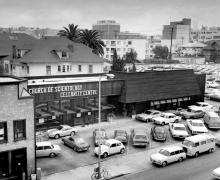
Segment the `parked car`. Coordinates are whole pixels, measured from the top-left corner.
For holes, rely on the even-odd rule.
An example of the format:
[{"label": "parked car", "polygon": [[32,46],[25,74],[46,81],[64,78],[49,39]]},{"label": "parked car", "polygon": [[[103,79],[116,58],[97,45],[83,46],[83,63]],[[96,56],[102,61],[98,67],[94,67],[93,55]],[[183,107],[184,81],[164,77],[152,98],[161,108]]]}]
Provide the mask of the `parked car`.
[{"label": "parked car", "polygon": [[202,109],[200,110],[212,110],[214,107],[208,103],[204,102],[196,102],[195,105],[189,106],[190,107],[197,106],[195,108],[199,107],[200,108]]},{"label": "parked car", "polygon": [[180,116],[180,113],[187,110],[183,109],[184,108],[178,108],[175,110],[167,110],[166,112],[175,114],[176,116]]},{"label": "parked car", "polygon": [[220,134],[216,135],[215,134],[215,139],[216,145],[220,146]]},{"label": "parked car", "polygon": [[[119,153],[123,154],[125,151],[125,147],[122,142],[119,141],[115,139],[109,139],[107,140],[100,146],[101,150],[101,152],[100,156],[104,158],[105,158],[110,155]],[[99,147],[96,147],[94,150],[94,154],[97,155],[99,155]]]},{"label": "parked car", "polygon": [[42,142],[37,142],[36,145],[36,157],[50,157],[52,158],[60,154],[61,150],[60,146],[58,145],[54,145],[49,141],[46,141]]},{"label": "parked car", "polygon": [[181,115],[183,119],[193,119],[202,118],[204,116],[205,112],[203,110],[196,108],[198,109],[193,108],[195,109],[189,109],[186,111],[181,112],[180,115]]},{"label": "parked car", "polygon": [[123,143],[127,144],[128,142],[128,135],[126,130],[115,130],[114,133],[114,139],[118,140]]},{"label": "parked car", "polygon": [[78,131],[78,129],[74,127],[72,127],[68,125],[60,125],[60,126],[54,129],[51,129],[47,131],[48,136],[50,137],[48,138],[53,138],[57,139],[64,136],[68,136],[72,135],[71,136],[75,135]]},{"label": "parked car", "polygon": [[62,139],[62,140],[64,144],[65,145],[71,147],[69,148],[73,148],[73,150],[78,152],[82,151],[86,151],[89,150],[90,146],[82,137],[78,136],[71,136],[63,138]]},{"label": "parked car", "polygon": [[184,138],[189,136],[189,135],[184,124],[180,123],[171,123],[169,124],[169,128],[171,135],[175,138]]},{"label": "parked car", "polygon": [[152,110],[147,110],[143,112],[145,113],[137,114],[135,117],[135,119],[146,122],[152,121],[152,118],[157,117],[160,115],[160,111],[151,109]]},{"label": "parked car", "polygon": [[159,150],[159,152],[151,155],[150,158],[151,162],[155,164],[162,165],[160,166],[164,167],[168,164],[178,161],[181,162],[185,159],[186,159],[186,154],[183,149],[182,147],[173,145],[174,146],[165,147]]},{"label": "parked car", "polygon": [[220,167],[217,168],[212,171],[212,175],[215,177],[213,178],[220,179]]},{"label": "parked car", "polygon": [[209,127],[207,128],[214,129],[220,129],[220,116],[216,113],[213,111],[206,111],[204,117],[203,116],[204,123]]},{"label": "parked car", "polygon": [[219,84],[213,81],[208,81],[206,82],[207,88],[218,88],[219,86]]},{"label": "parked car", "polygon": [[155,140],[162,141],[166,141],[167,136],[167,132],[164,127],[160,126],[153,126],[151,129],[151,134],[153,139]]},{"label": "parked car", "polygon": [[160,117],[153,118],[154,123],[157,124],[163,125],[175,122],[176,123],[180,121],[181,119],[181,117],[179,116],[174,115],[176,114],[170,113],[161,113]]},{"label": "parked car", "polygon": [[148,133],[147,129],[143,128],[135,128],[131,130],[131,141],[133,146],[140,146],[147,147],[145,146],[149,145],[149,140]]},{"label": "parked car", "polygon": [[205,126],[202,120],[187,120],[187,123],[188,127],[193,135],[201,133],[207,133],[208,131],[208,130]]},{"label": "parked car", "polygon": [[93,132],[93,137],[94,145],[97,146],[98,146],[99,142],[100,139],[100,144],[103,144],[108,137],[107,138],[107,134],[105,130],[106,129],[100,129],[100,132],[99,129],[95,129]]}]

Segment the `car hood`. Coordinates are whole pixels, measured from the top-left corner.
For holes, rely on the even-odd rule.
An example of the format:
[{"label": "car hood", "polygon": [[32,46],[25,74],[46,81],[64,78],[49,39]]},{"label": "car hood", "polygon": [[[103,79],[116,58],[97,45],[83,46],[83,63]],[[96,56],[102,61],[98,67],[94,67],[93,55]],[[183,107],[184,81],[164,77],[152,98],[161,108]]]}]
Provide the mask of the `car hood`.
[{"label": "car hood", "polygon": [[173,134],[178,135],[188,136],[188,132],[184,131],[177,130],[173,130]]},{"label": "car hood", "polygon": [[88,143],[84,142],[80,143],[75,144],[79,147],[83,148],[84,147],[88,147],[90,145]]},{"label": "car hood", "polygon": [[158,121],[162,121],[166,119],[167,118],[161,117],[155,117],[154,120]]},{"label": "car hood", "polygon": [[162,161],[166,159],[167,157],[159,153],[156,153],[151,155],[151,159],[157,161]]},{"label": "car hood", "polygon": [[205,127],[191,126],[191,130],[194,131],[204,132],[208,132],[207,128]]}]

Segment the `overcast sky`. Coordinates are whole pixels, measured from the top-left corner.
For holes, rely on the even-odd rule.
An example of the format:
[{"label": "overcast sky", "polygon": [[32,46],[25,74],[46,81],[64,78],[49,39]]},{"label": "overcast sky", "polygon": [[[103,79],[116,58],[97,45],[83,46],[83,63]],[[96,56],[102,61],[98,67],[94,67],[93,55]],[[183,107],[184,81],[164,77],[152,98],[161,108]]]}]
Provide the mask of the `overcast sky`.
[{"label": "overcast sky", "polygon": [[71,23],[76,24],[81,28],[86,28],[91,29],[93,24],[97,21],[107,19],[115,20],[121,24],[121,31],[127,31],[150,34],[154,34],[158,33],[161,34],[163,25],[167,24],[171,21],[180,20],[183,18],[192,18],[192,28],[201,27],[201,25],[212,26],[220,26],[220,0],[0,0],[0,27],[16,27],[21,26],[47,28],[46,27],[59,29]]}]

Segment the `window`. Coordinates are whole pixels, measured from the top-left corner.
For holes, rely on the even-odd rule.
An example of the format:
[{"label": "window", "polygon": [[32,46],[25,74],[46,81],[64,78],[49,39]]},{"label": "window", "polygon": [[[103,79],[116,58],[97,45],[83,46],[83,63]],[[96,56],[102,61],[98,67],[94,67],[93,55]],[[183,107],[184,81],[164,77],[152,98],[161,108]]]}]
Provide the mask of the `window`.
[{"label": "window", "polygon": [[43,146],[38,146],[37,145],[36,150],[43,150]]},{"label": "window", "polygon": [[6,143],[7,141],[7,123],[5,122],[0,122],[0,145],[2,143]]},{"label": "window", "polygon": [[29,71],[29,66],[27,66],[27,74],[31,73]]},{"label": "window", "polygon": [[132,41],[128,41],[128,45],[131,45],[132,43]]},{"label": "window", "polygon": [[116,147],[116,143],[115,143],[110,146],[112,147]]},{"label": "window", "polygon": [[93,73],[93,65],[90,64],[88,67],[89,67],[89,73]]},{"label": "window", "polygon": [[58,72],[61,72],[61,67],[62,66],[58,65]]},{"label": "window", "polygon": [[107,53],[109,50],[109,48],[106,48]]},{"label": "window", "polygon": [[46,73],[47,75],[51,75],[51,67],[52,66],[48,65],[46,67]]},{"label": "window", "polygon": [[5,64],[5,72],[8,73],[9,71],[9,64]]},{"label": "window", "polygon": [[13,122],[14,132],[14,141],[18,141],[21,140],[26,139],[26,121],[24,120],[16,120]]},{"label": "window", "polygon": [[67,72],[69,72],[70,68],[69,69],[69,65],[67,65]]},{"label": "window", "polygon": [[69,65],[70,71],[72,71],[72,65]]},{"label": "window", "polygon": [[62,54],[62,58],[67,58],[67,52],[63,51],[62,52],[61,56]]},{"label": "window", "polygon": [[66,70],[65,65],[62,65],[62,72],[66,72]]},{"label": "window", "polygon": [[81,65],[78,65],[78,72],[81,72],[82,71],[81,67],[82,69]]},{"label": "window", "polygon": [[206,141],[201,141],[200,144],[202,145],[206,144]]},{"label": "window", "polygon": [[44,146],[44,150],[51,149],[52,149],[51,146]]}]

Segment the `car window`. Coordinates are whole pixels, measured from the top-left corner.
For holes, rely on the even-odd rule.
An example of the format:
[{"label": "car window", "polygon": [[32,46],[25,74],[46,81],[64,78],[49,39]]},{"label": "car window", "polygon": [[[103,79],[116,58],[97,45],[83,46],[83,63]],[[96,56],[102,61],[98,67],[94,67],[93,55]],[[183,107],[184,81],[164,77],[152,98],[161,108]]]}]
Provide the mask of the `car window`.
[{"label": "car window", "polygon": [[199,145],[198,141],[197,143],[195,143],[194,147],[195,145],[195,147],[199,146]]},{"label": "car window", "polygon": [[52,149],[52,147],[50,146],[44,146],[44,150]]},{"label": "car window", "polygon": [[195,146],[195,144],[194,143],[190,141],[185,139],[182,144],[186,146],[196,147]]},{"label": "car window", "polygon": [[67,138],[71,141],[75,141],[72,139],[72,137]]},{"label": "car window", "polygon": [[36,150],[43,150],[43,146],[36,146]]},{"label": "car window", "polygon": [[186,130],[185,127],[174,127],[174,131],[175,130],[185,131]]},{"label": "car window", "polygon": [[162,149],[158,152],[161,154],[166,156],[170,156],[170,152],[169,152],[166,150]]},{"label": "car window", "polygon": [[58,129],[59,130],[60,130],[64,127],[60,126],[56,128]]},{"label": "car window", "polygon": [[115,145],[120,146],[121,146],[121,143],[118,143]]},{"label": "car window", "polygon": [[144,135],[137,135],[136,134],[135,139],[146,139],[148,138]]},{"label": "car window", "polygon": [[112,147],[116,147],[116,143],[114,143],[110,146]]},{"label": "car window", "polygon": [[200,144],[202,145],[206,144],[206,141],[201,141]]},{"label": "car window", "polygon": [[159,112],[155,112],[152,114],[156,115],[160,113]]},{"label": "car window", "polygon": [[176,151],[172,152],[169,154],[172,156],[176,154]]}]

